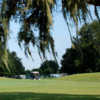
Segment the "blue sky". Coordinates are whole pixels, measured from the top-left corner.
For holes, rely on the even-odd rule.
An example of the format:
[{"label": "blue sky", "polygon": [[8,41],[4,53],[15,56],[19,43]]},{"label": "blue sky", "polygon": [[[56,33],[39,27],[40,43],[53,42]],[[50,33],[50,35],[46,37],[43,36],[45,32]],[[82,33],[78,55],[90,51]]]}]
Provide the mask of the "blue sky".
[{"label": "blue sky", "polygon": [[[59,65],[60,63],[60,59],[61,61],[62,56],[65,52],[66,48],[70,48],[71,47],[71,43],[70,38],[69,36],[67,27],[63,17],[61,13],[56,14],[58,13],[56,13],[53,19],[54,20],[53,27],[52,36],[54,37],[55,43],[55,50],[57,51],[58,55],[57,60],[58,58]],[[20,28],[19,24],[15,23],[12,20],[11,25],[10,34],[9,38],[8,47],[10,50],[11,51],[16,51],[16,52],[19,58],[20,57],[22,59],[23,65],[24,65],[26,69],[31,69],[39,67],[42,62],[39,56],[36,48],[32,48],[31,46],[32,56],[33,54],[33,59],[32,61],[31,57],[29,57],[27,58],[24,54],[23,49],[20,49],[19,45],[18,47],[18,42],[16,38],[17,32],[18,32],[18,28]],[[53,59],[52,54],[47,54],[49,60],[52,59]]]},{"label": "blue sky", "polygon": [[[62,15],[62,13],[58,12],[60,13],[55,13],[54,16],[53,21],[54,19],[52,35],[54,37],[55,43],[55,48],[58,54],[58,55],[57,59],[59,64],[60,64],[60,60],[62,59],[62,55],[64,54],[66,49],[71,47],[71,43],[68,31],[67,26]],[[9,37],[8,47],[10,50],[11,51],[16,51],[16,52],[18,56],[18,57],[22,59],[22,62],[26,69],[31,69],[40,67],[40,65],[42,62],[39,56],[36,48],[32,48],[31,46],[31,48],[33,59],[32,61],[31,57],[29,57],[27,58],[24,53],[22,48],[21,50],[19,46],[18,47],[18,42],[16,38],[17,32],[18,32],[18,28],[20,28],[20,25],[16,23],[15,24],[12,20],[11,24],[11,26],[10,33],[11,33]],[[71,30],[74,36],[75,34],[75,27],[74,25],[71,29]],[[52,54],[47,54],[48,56],[49,61],[51,59],[53,59]],[[93,9],[93,7],[89,8],[92,9]],[[92,15],[94,15],[93,13]]]}]

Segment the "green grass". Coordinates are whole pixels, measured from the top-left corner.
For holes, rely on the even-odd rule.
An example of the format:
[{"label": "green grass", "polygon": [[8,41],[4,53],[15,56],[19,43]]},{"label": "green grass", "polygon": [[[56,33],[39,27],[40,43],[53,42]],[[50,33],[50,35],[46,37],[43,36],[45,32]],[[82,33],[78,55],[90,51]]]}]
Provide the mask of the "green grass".
[{"label": "green grass", "polygon": [[66,76],[58,79],[63,80],[70,80],[73,81],[71,80],[76,81],[96,81],[94,82],[99,81],[100,81],[100,73],[87,73],[83,74],[79,74],[71,75],[67,77]]},{"label": "green grass", "polygon": [[36,80],[22,80],[14,79],[0,78],[0,100],[100,100],[100,73],[96,73],[92,74],[86,74],[74,75],[58,79],[54,79]]}]

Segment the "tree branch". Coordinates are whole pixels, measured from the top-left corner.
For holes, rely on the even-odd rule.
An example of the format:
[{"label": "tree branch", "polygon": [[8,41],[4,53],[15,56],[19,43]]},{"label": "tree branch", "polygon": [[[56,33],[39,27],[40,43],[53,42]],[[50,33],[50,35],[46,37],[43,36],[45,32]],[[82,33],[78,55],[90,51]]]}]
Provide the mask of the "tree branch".
[{"label": "tree branch", "polygon": [[100,0],[87,0],[88,4],[91,4],[96,6],[100,6]]}]

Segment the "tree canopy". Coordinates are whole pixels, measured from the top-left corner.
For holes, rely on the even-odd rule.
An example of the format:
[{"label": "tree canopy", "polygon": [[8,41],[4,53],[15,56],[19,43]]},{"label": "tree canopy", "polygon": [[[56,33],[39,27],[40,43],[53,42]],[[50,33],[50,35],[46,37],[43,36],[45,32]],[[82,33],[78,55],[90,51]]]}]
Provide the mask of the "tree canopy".
[{"label": "tree canopy", "polygon": [[22,63],[20,58],[18,58],[15,52],[9,52],[7,49],[8,55],[8,65],[9,69],[8,67],[9,71],[7,70],[6,66],[2,63],[0,63],[0,77],[1,75],[4,76],[11,76],[15,75],[24,74],[25,73],[25,69]]},{"label": "tree canopy", "polygon": [[71,48],[65,51],[67,52],[63,55],[63,58],[61,62],[62,66],[61,71],[63,72],[67,72],[69,74],[79,73],[90,72],[99,72],[100,70],[100,44],[99,46],[100,42],[100,23],[97,21],[95,21],[90,24],[84,25],[83,26],[77,34],[78,34],[78,37],[74,37],[73,40],[73,44],[72,48]]},{"label": "tree canopy", "polygon": [[54,61],[50,60],[51,61],[46,60],[48,61],[43,62],[40,67],[39,70],[40,74],[45,75],[49,75],[55,73],[57,73],[59,68],[58,64]]},{"label": "tree canopy", "polygon": [[[37,46],[39,54],[40,54],[41,57],[41,52],[44,57],[45,57],[45,54],[46,50],[51,51],[54,57],[56,56],[55,54],[54,45],[54,41],[51,35],[52,24],[53,24],[52,16],[55,6],[57,6],[57,1],[55,0],[1,0],[0,3],[0,51],[0,56],[2,56],[0,61],[2,61],[7,67],[7,45],[6,47],[7,40],[9,33],[10,21],[14,19],[18,22],[21,23],[21,27],[19,33],[18,32],[18,37],[19,45],[24,44],[25,48],[25,51],[26,55],[27,53],[31,55],[30,48],[29,50],[29,46],[30,42],[33,46]],[[66,18],[67,24],[69,27],[68,18],[73,20],[74,21],[76,26],[78,26],[78,22],[84,20],[84,22],[88,21],[86,19],[88,16],[89,14],[91,17],[91,13],[89,9],[88,10],[89,5],[87,4],[91,4],[94,5],[95,11],[95,15],[97,16],[98,20],[100,20],[98,12],[98,7],[96,6],[100,6],[100,1],[98,0],[61,0],[62,4],[62,10],[65,20]],[[38,36],[36,36],[36,33],[38,33]],[[36,31],[37,30],[39,31]]]}]

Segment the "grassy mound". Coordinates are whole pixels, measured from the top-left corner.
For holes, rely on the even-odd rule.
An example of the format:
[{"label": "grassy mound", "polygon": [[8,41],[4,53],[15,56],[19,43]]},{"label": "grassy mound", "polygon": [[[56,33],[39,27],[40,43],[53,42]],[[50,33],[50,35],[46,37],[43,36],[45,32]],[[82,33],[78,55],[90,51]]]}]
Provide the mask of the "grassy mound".
[{"label": "grassy mound", "polygon": [[60,78],[58,79],[63,80],[77,81],[100,81],[100,73],[87,73],[83,74],[79,74],[71,75]]}]

